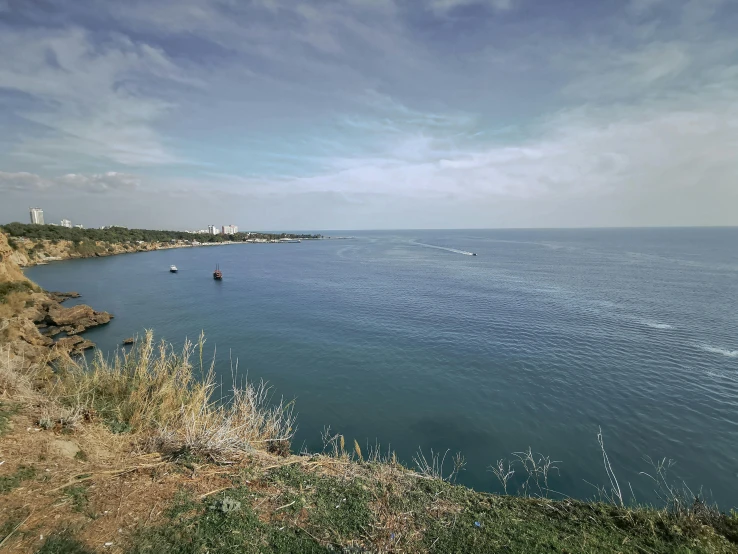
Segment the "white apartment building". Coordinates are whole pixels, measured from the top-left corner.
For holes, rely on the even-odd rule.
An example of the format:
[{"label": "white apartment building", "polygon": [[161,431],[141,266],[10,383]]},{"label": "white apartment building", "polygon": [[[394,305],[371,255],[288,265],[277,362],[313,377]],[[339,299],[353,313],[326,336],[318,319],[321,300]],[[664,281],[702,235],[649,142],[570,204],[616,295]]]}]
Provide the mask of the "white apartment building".
[{"label": "white apartment building", "polygon": [[61,222],[61,226],[64,227],[68,228],[72,228],[72,223],[70,220],[66,219],[62,219]]},{"label": "white apartment building", "polygon": [[234,225],[227,225],[222,227],[222,233],[232,235],[238,233],[238,227]]},{"label": "white apartment building", "polygon": [[209,225],[208,228],[208,234],[213,235],[217,235],[221,232],[219,230],[216,226],[212,225]]},{"label": "white apartment building", "polygon": [[33,224],[44,225],[44,219],[43,210],[40,208],[30,208],[30,215],[31,223]]}]

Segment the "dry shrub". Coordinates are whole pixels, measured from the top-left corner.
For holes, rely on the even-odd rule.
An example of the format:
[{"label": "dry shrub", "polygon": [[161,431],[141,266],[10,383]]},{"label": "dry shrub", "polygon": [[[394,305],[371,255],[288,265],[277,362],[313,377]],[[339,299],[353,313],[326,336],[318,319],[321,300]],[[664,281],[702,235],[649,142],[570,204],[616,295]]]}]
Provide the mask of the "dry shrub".
[{"label": "dry shrub", "polygon": [[[67,359],[57,370],[56,377],[50,387],[50,394],[60,402],[98,415],[114,430],[131,432],[139,439],[162,450],[174,452],[184,449],[212,457],[249,452],[256,448],[267,449],[270,444],[288,444],[294,433],[294,417],[291,403],[273,403],[269,389],[264,382],[255,383],[245,382],[239,386],[234,386],[228,399],[214,398],[217,388],[213,362],[207,369],[203,366],[203,336],[196,345],[187,340],[179,354],[164,342],[155,345],[152,332],[148,331],[129,353],[118,353],[111,361],[98,352],[90,366]],[[190,361],[197,348],[199,355],[199,367],[195,368]]]},{"label": "dry shrub", "polygon": [[0,321],[14,317],[22,313],[27,303],[32,300],[32,294],[24,291],[13,291],[2,297],[0,304]]},{"label": "dry shrub", "polygon": [[[28,372],[23,367],[23,360],[12,354],[9,347],[0,349],[0,397],[5,397],[18,398],[22,397],[29,398],[33,396],[32,379]],[[3,323],[0,319],[0,329]]]}]

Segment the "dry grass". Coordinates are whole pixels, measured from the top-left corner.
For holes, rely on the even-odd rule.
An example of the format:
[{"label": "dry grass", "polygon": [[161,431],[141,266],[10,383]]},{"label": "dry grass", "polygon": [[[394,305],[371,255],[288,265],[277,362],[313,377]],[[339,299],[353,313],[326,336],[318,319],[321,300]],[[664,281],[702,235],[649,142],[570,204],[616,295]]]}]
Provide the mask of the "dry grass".
[{"label": "dry grass", "polygon": [[[251,452],[255,449],[269,449],[269,445],[289,443],[294,433],[294,417],[291,403],[272,402],[270,390],[264,382],[254,383],[246,382],[234,387],[227,399],[216,398],[217,386],[213,362],[207,368],[203,364],[204,337],[195,344],[187,341],[179,354],[164,342],[155,345],[152,332],[148,331],[130,352],[116,355],[112,361],[104,358],[99,352],[90,366],[67,359],[60,366],[47,392],[59,404],[70,407],[78,414],[101,418],[116,432],[130,432],[139,442],[162,451],[188,451],[214,459]],[[197,351],[199,363],[196,367],[190,362]]]},{"label": "dry grass", "polygon": [[0,317],[0,321],[5,320],[18,315],[26,307],[26,303],[32,300],[32,294],[24,288],[20,290],[13,290],[5,295],[1,295],[3,291],[0,291]]},{"label": "dry grass", "polygon": [[[21,399],[31,399],[35,394],[31,383],[32,376],[24,367],[23,360],[13,355],[8,347],[4,347],[0,349],[0,399],[11,397],[16,400]],[[2,326],[2,320],[0,320],[0,329]]]}]

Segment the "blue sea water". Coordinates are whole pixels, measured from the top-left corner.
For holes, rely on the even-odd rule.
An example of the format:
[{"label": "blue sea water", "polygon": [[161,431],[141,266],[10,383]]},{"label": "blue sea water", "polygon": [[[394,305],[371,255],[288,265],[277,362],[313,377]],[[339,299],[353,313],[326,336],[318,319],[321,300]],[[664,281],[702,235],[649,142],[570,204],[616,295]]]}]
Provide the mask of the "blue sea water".
[{"label": "blue sea water", "polygon": [[[225,246],[174,250],[63,262],[27,270],[28,276],[49,290],[78,290],[82,302],[115,315],[113,322],[86,335],[111,354],[125,338],[149,328],[176,345],[205,331],[210,349],[217,346],[218,370],[229,381],[231,359],[252,379],[266,378],[286,399],[296,399],[299,425],[294,448],[321,449],[320,433],[326,425],[365,446],[376,441],[391,447],[409,464],[418,448],[461,451],[469,462],[459,481],[481,490],[500,490],[488,465],[529,447],[559,461],[560,474],[551,477],[551,489],[586,499],[607,482],[596,434],[601,427],[612,466],[629,498],[631,486],[639,501],[655,500],[644,456],[675,459],[672,478],[704,491],[724,508],[738,505],[738,228],[700,229],[509,230],[360,232],[351,240],[305,241],[299,244]],[[216,262],[225,273],[222,283],[211,279]],[[168,273],[170,263],[180,267],[177,275]]]}]

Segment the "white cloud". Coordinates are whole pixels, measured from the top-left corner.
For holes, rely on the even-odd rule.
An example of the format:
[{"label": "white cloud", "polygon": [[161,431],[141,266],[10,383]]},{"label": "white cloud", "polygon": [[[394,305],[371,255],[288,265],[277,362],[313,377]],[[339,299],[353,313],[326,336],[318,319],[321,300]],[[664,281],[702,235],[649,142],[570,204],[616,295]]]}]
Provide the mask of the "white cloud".
[{"label": "white cloud", "polygon": [[430,0],[430,6],[432,11],[437,14],[444,14],[457,8],[473,5],[480,5],[489,7],[496,11],[507,11],[513,8],[513,0]]},{"label": "white cloud", "polygon": [[0,171],[0,191],[33,193],[38,192],[73,192],[96,193],[107,193],[119,191],[132,191],[138,188],[141,181],[138,176],[115,172],[108,172],[100,174],[70,174],[49,178],[26,172],[19,172],[13,173]]},{"label": "white cloud", "polygon": [[[386,148],[374,157],[347,157],[331,160],[332,170],[315,176],[268,183],[245,180],[246,190],[281,190],[284,194],[328,192],[346,195],[383,195],[389,198],[441,199],[446,198],[474,201],[529,199],[560,205],[584,201],[616,215],[625,224],[647,224],[644,212],[668,225],[690,220],[698,207],[712,205],[716,219],[703,223],[729,221],[730,214],[725,208],[728,199],[738,200],[738,161],[735,157],[738,145],[738,79],[704,83],[701,88],[656,98],[646,97],[639,103],[573,107],[546,119],[531,132],[531,138],[504,145],[459,147],[449,135],[448,127],[425,133],[405,132],[395,126],[371,128]],[[469,135],[475,127],[467,121]],[[413,114],[413,119],[423,119],[421,114]],[[464,126],[452,128],[456,134]],[[570,214],[574,223],[578,215]]]},{"label": "white cloud", "polygon": [[26,94],[36,100],[36,105],[19,110],[19,115],[46,130],[26,137],[13,150],[13,154],[51,160],[64,156],[79,154],[132,166],[176,163],[181,160],[169,151],[156,128],[156,123],[170,113],[174,106],[171,102],[151,94],[148,88],[152,79],[175,82],[180,86],[193,85],[192,81],[160,51],[144,43],[136,43],[123,36],[114,36],[108,41],[96,45],[88,32],[78,29],[60,31],[24,30],[5,30],[0,35],[0,52],[13,52],[12,56],[0,56],[0,87]]},{"label": "white cloud", "polygon": [[[287,196],[303,193],[350,200],[353,207],[369,196],[387,203],[432,201],[445,208],[448,198],[476,205],[544,205],[561,209],[558,224],[575,223],[567,203],[592,206],[627,224],[631,215],[649,205],[655,221],[669,211],[687,221],[690,205],[707,210],[735,199],[738,77],[738,39],[715,18],[724,0],[628,0],[615,15],[591,21],[588,33],[573,33],[566,18],[516,20],[512,32],[496,15],[520,4],[509,0],[427,0],[422,4],[400,0],[347,0],[325,10],[284,0],[261,0],[246,4],[228,0],[111,4],[108,8],[121,29],[135,29],[136,40],[107,30],[2,28],[0,50],[18,55],[0,57],[0,88],[14,89],[36,101],[19,103],[18,113],[38,126],[24,130],[6,156],[9,168],[68,175],[47,180],[30,173],[0,173],[1,190],[114,191],[137,185],[136,178],[99,173],[100,168],[183,163],[169,144],[186,142],[214,171],[238,174],[221,179],[201,173],[186,176],[190,189],[209,191],[222,186],[232,193]],[[492,16],[474,22],[473,33],[464,36],[464,20],[445,21],[458,8],[485,5]],[[214,63],[188,65],[192,37],[214,56]],[[181,182],[150,169],[147,181],[158,190]],[[148,34],[175,46],[169,55],[140,38]],[[182,92],[202,86],[199,101],[187,104]],[[197,123],[187,125],[192,112],[197,112]],[[427,10],[440,16],[429,22]]]}]

